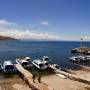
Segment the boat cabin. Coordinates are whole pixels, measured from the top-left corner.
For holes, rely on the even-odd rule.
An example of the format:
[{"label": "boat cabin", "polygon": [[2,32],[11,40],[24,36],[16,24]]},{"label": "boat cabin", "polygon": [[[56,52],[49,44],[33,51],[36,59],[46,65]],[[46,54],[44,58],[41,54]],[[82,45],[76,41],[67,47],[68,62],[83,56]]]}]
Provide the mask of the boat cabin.
[{"label": "boat cabin", "polygon": [[51,59],[47,56],[43,56],[42,59],[44,61],[49,61]]},{"label": "boat cabin", "polygon": [[13,63],[9,60],[10,61],[4,61],[3,66],[3,70],[6,71],[14,71],[15,69],[14,64],[11,64]]},{"label": "boat cabin", "polygon": [[34,60],[32,63],[35,67],[39,69],[43,69],[44,70],[46,68],[44,63],[40,60],[38,59],[39,60]]},{"label": "boat cabin", "polygon": [[29,62],[31,62],[31,58],[29,57],[25,57],[25,60]]}]

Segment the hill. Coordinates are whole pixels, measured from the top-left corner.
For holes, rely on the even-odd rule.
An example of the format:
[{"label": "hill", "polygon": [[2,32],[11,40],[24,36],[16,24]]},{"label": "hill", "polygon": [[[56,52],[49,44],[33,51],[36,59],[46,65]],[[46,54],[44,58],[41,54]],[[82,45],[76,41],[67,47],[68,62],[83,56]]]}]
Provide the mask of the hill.
[{"label": "hill", "polygon": [[16,39],[11,37],[5,36],[0,36],[0,40],[18,40]]}]

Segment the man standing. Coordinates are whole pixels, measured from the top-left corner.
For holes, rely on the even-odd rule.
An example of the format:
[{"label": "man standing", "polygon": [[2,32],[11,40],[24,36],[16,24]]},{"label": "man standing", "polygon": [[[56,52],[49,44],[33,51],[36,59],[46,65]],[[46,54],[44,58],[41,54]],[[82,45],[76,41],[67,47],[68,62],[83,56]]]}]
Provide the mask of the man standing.
[{"label": "man standing", "polygon": [[33,74],[33,81],[35,84],[35,74]]}]

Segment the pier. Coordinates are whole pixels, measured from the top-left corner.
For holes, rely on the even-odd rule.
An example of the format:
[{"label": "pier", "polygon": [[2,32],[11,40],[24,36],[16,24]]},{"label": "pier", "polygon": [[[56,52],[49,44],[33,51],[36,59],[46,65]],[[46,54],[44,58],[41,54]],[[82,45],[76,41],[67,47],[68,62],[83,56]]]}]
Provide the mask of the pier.
[{"label": "pier", "polygon": [[84,47],[81,47],[77,48],[71,49],[71,53],[81,53],[86,55],[90,55],[90,48]]},{"label": "pier", "polygon": [[54,89],[50,87],[46,84],[42,82],[40,84],[36,79],[36,82],[34,83],[32,78],[32,74],[27,70],[24,69],[20,64],[16,64],[16,67],[21,74],[23,79],[24,79],[24,80],[29,86],[32,90],[52,90]]}]

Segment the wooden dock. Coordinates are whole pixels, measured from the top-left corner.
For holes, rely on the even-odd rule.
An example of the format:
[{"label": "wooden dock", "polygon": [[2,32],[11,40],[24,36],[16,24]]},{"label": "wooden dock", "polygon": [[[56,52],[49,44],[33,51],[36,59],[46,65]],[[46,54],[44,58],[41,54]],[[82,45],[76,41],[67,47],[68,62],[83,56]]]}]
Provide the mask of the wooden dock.
[{"label": "wooden dock", "polygon": [[21,74],[25,81],[30,87],[32,90],[52,90],[54,89],[50,87],[46,84],[42,82],[40,84],[36,79],[34,84],[33,82],[32,75],[29,71],[24,69],[20,64],[16,64],[16,67]]}]

